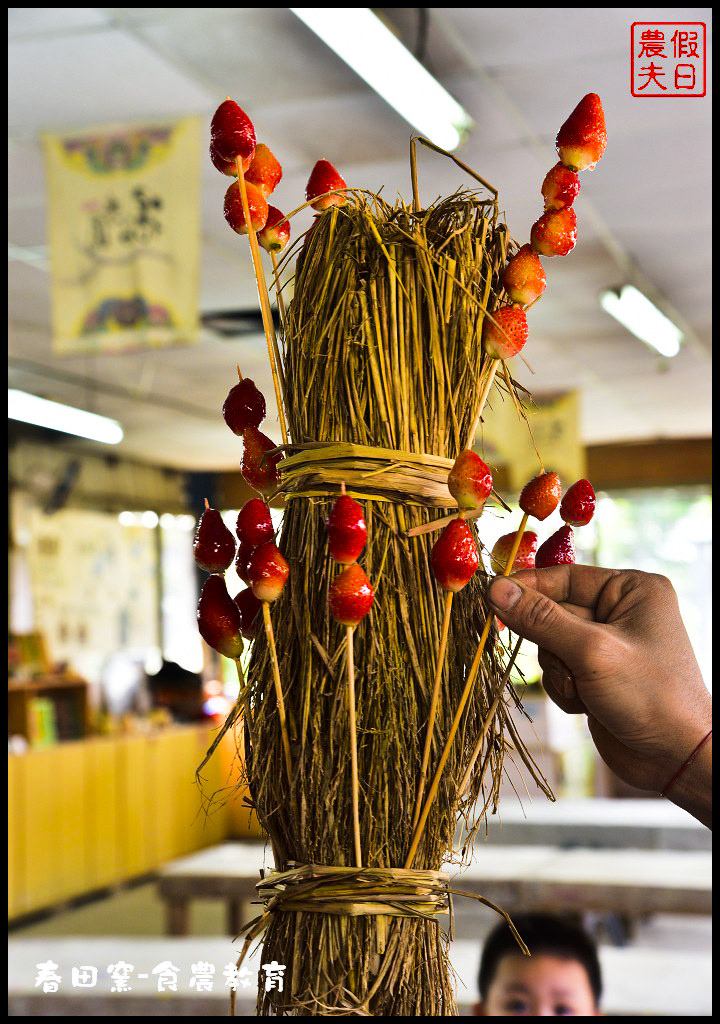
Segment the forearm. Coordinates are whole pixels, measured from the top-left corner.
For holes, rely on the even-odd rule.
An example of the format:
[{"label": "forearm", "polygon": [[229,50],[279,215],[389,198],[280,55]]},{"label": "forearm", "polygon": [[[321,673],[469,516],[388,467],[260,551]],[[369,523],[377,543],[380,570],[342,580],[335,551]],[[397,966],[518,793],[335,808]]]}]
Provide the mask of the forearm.
[{"label": "forearm", "polygon": [[710,738],[666,793],[667,798],[677,805],[681,807],[706,826],[712,829],[712,736]]}]

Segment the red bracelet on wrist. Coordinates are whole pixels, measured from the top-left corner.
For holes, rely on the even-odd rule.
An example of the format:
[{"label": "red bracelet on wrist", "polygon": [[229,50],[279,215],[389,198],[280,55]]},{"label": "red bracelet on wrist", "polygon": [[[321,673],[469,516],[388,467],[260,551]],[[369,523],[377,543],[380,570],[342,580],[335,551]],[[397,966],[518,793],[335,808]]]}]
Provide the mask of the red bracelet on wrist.
[{"label": "red bracelet on wrist", "polygon": [[680,768],[671,779],[661,792],[661,796],[665,797],[675,783],[692,762],[705,744],[711,738],[712,732],[712,728],[705,737],[700,742],[692,752]]}]

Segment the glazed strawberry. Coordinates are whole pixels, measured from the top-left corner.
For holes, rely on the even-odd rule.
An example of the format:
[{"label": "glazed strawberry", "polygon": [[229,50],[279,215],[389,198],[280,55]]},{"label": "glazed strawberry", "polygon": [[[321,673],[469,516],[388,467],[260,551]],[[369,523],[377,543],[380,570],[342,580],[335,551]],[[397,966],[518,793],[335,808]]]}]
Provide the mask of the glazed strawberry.
[{"label": "glazed strawberry", "polygon": [[479,557],[474,536],[467,524],[462,519],[455,519],[447,526],[434,546],[431,553],[431,564],[436,578],[445,591],[459,592],[469,581],[479,567]]},{"label": "glazed strawberry", "polygon": [[237,593],[233,600],[240,614],[241,632],[243,637],[248,640],[254,639],[262,622],[261,603],[249,587]]},{"label": "glazed strawberry", "polygon": [[235,161],[238,156],[244,160],[253,158],[256,142],[254,126],[243,110],[232,99],[227,99],[217,109],[211,121],[211,142],[217,156],[228,162]]},{"label": "glazed strawberry", "polygon": [[348,565],[355,562],[365,546],[367,533],[363,506],[347,495],[342,494],[335,501],[327,521],[328,549],[331,556],[338,563]]},{"label": "glazed strawberry", "polygon": [[328,195],[324,194],[335,189],[347,189],[346,183],[334,166],[328,160],[319,160],[315,165],[306,186],[306,199],[315,210],[322,211],[334,205],[340,206],[345,204],[347,200],[344,194]]},{"label": "glazed strawberry", "polygon": [[544,256],[563,256],[568,254],[574,247],[577,241],[577,220],[575,212],[572,208],[568,207],[560,210],[551,210],[541,216],[533,225],[531,231],[531,244],[534,250]]},{"label": "glazed strawberry", "polygon": [[521,305],[529,305],[543,293],[546,287],[546,275],[539,257],[533,250],[531,245],[525,244],[508,263],[503,274],[502,284],[510,300]]},{"label": "glazed strawberry", "polygon": [[[236,160],[229,161],[220,156],[212,142],[210,142],[209,153],[211,161],[217,170],[226,175],[233,177],[237,177],[237,164]],[[243,172],[247,171],[252,160],[251,155],[242,160],[242,164]]]},{"label": "glazed strawberry", "polygon": [[265,543],[274,539],[274,530],[270,510],[266,504],[259,499],[253,498],[248,501],[239,512],[236,525],[236,532],[240,541],[254,549]]},{"label": "glazed strawberry", "polygon": [[235,560],[235,571],[240,579],[249,586],[250,582],[249,571],[249,563],[256,549],[255,547],[241,541],[238,547],[237,554]]},{"label": "glazed strawberry", "polygon": [[544,568],[556,565],[575,563],[574,537],[572,528],[566,525],[559,529],[546,541],[538,549],[535,561],[535,568]]},{"label": "glazed strawberry", "polygon": [[541,521],[547,518],[555,509],[560,501],[561,493],[561,483],[558,474],[554,472],[545,472],[537,476],[527,483],[520,494],[519,503],[521,510]]},{"label": "glazed strawberry", "polygon": [[241,467],[241,474],[248,484],[256,490],[265,495],[269,494],[276,488],[278,480],[277,465],[283,457],[278,453],[269,455],[265,454],[276,447],[275,443],[256,428],[251,426],[243,432],[244,449]]},{"label": "glazed strawberry", "polygon": [[267,145],[261,143],[256,146],[253,158],[245,175],[246,182],[250,182],[259,188],[265,197],[273,192],[282,177],[282,167]]},{"label": "glazed strawberry", "polygon": [[249,580],[252,591],[260,601],[272,602],[280,596],[289,575],[289,565],[274,543],[269,541],[256,549],[251,558],[248,568]]},{"label": "glazed strawberry", "polygon": [[545,200],[545,210],[559,210],[571,206],[580,190],[580,181],[578,175],[559,161],[547,174],[542,184],[541,193]]},{"label": "glazed strawberry", "polygon": [[231,564],[235,556],[236,542],[230,530],[226,527],[218,510],[209,507],[206,501],[206,508],[200,519],[194,540],[193,551],[195,560],[199,567],[210,573],[220,573],[225,571]]},{"label": "glazed strawberry", "polygon": [[556,148],[562,164],[574,171],[592,170],[605,151],[607,140],[607,134],[604,113],[598,94],[590,93],[582,99],[559,130],[556,140]]},{"label": "glazed strawberry", "polygon": [[528,339],[528,327],[525,313],[519,305],[507,305],[499,308],[492,313],[492,321],[489,315],[484,318],[482,336],[486,353],[493,359],[509,359],[516,355],[524,346]]},{"label": "glazed strawberry", "polygon": [[[234,231],[239,234],[248,234],[244,214],[239,183],[235,181],[226,191],[224,203],[224,215],[227,222]],[[269,207],[265,198],[258,188],[250,183],[246,183],[247,200],[253,229],[258,233],[265,225],[269,212]]]},{"label": "glazed strawberry", "polygon": [[369,612],[374,600],[374,591],[362,567],[355,563],[347,567],[334,581],[329,590],[328,603],[330,613],[337,622],[345,626],[356,627]]},{"label": "glazed strawberry", "polygon": [[222,413],[226,423],[236,435],[241,436],[248,427],[258,427],[266,415],[266,405],[264,397],[251,379],[244,378],[230,390],[223,406]]},{"label": "glazed strawberry", "polygon": [[592,486],[588,480],[581,479],[571,486],[566,493],[560,505],[560,514],[562,518],[569,526],[578,527],[588,524],[594,515],[596,504],[596,496]]},{"label": "glazed strawberry", "polygon": [[[535,564],[535,557],[537,546],[537,534],[532,531],[525,530],[523,534],[510,571],[533,568]],[[517,531],[499,537],[491,552],[491,566],[494,572],[503,572],[506,567],[508,558],[516,539]]]},{"label": "glazed strawberry", "polygon": [[455,461],[448,477],[448,487],[452,495],[456,500],[460,509],[480,509],[492,490],[493,482],[492,473],[484,461],[474,451],[466,450],[461,453]]},{"label": "glazed strawberry", "polygon": [[280,210],[270,205],[267,219],[264,227],[258,234],[258,243],[269,252],[281,252],[286,246],[290,237],[290,225],[288,221]]},{"label": "glazed strawberry", "polygon": [[199,631],[203,639],[214,649],[229,658],[237,658],[242,653],[243,645],[241,630],[240,614],[236,605],[227,592],[224,577],[220,575],[211,575],[206,581],[202,589],[199,601],[197,615]]}]

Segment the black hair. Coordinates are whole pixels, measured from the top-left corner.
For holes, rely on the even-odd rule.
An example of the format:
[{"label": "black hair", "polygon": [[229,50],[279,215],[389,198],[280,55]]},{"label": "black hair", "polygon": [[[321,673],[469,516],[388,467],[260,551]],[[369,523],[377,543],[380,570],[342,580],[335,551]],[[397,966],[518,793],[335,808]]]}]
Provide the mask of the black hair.
[{"label": "black hair", "polygon": [[[572,921],[558,915],[542,913],[530,913],[513,917],[513,923],[533,955],[548,955],[578,962],[585,968],[597,1007],[601,1001],[602,983],[599,959],[594,942],[584,930]],[[507,923],[503,920],[489,935],[483,946],[478,981],[481,1000],[485,1001],[501,960],[510,955],[523,955]]]}]

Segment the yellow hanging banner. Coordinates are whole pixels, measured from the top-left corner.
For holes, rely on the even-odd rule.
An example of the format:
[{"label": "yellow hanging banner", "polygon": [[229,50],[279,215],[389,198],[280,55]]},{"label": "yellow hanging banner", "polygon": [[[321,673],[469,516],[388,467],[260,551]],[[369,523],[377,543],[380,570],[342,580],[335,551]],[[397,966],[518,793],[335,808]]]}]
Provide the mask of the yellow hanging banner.
[{"label": "yellow hanging banner", "polygon": [[59,354],[117,351],[193,343],[197,341],[200,245],[200,180],[201,120],[192,117],[171,124],[148,127],[123,127],[60,137],[44,136],[49,199],[53,351]]}]

